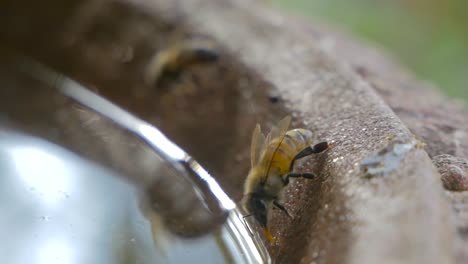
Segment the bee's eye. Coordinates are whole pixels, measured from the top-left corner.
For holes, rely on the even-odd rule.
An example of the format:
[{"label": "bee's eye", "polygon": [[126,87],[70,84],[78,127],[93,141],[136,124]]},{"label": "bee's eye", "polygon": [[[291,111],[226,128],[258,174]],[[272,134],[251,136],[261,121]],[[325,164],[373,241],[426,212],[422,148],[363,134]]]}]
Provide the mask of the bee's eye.
[{"label": "bee's eye", "polygon": [[219,51],[203,48],[198,48],[194,50],[195,56],[196,56],[198,60],[206,62],[212,62],[218,60],[219,56],[220,56],[218,52]]},{"label": "bee's eye", "polygon": [[257,198],[253,198],[251,201],[251,208],[253,209],[252,211],[255,218],[263,227],[266,227],[267,225],[267,215],[265,203],[263,200]]}]

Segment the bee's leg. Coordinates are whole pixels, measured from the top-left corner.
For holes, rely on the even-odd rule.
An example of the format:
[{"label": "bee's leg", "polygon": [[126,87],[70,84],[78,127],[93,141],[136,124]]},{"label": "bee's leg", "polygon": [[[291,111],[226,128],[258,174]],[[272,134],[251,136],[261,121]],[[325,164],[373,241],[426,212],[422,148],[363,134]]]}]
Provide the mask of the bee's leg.
[{"label": "bee's leg", "polygon": [[301,158],[308,156],[312,154],[317,154],[322,152],[328,149],[330,145],[329,143],[325,141],[316,144],[313,146],[309,146],[304,149],[297,154],[293,159],[290,166],[290,170],[288,171],[292,171],[293,170],[295,161]]},{"label": "bee's leg", "polygon": [[324,151],[333,146],[333,144],[331,143],[329,143],[325,141],[323,142],[321,142],[316,144],[312,147],[313,149],[313,153],[320,153]]},{"label": "bee's leg", "polygon": [[288,212],[283,205],[278,202],[279,201],[274,200],[273,203],[276,207],[285,213],[288,217],[292,218]]},{"label": "bee's leg", "polygon": [[316,177],[315,174],[311,173],[289,173],[284,176],[283,182],[289,182],[289,178],[299,178],[314,179]]}]

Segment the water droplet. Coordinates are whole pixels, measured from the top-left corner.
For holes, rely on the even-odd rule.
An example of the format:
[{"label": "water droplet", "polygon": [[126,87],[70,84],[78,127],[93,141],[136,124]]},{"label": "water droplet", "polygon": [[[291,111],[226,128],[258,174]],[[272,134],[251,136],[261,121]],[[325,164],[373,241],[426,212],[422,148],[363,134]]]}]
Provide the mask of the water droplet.
[{"label": "water droplet", "polygon": [[39,218],[43,221],[50,221],[50,217],[48,216],[42,216]]}]

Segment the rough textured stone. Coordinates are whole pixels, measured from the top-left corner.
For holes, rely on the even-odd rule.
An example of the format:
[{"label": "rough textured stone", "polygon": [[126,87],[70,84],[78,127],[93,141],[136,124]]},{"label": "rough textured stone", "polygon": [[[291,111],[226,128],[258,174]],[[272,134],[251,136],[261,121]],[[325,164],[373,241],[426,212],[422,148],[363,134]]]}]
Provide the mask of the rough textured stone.
[{"label": "rough textured stone", "polygon": [[468,191],[468,164],[466,160],[449,155],[445,154],[446,155],[439,155],[434,157],[433,161],[435,165],[438,169],[444,186],[447,190],[458,191]]},{"label": "rough textured stone", "polygon": [[[54,10],[33,3],[26,9],[14,9],[16,2],[4,10],[11,15],[0,16],[3,25],[14,24],[25,31],[3,28],[0,35],[3,42],[79,80],[133,112],[157,125],[179,144],[191,153],[215,175],[229,194],[239,200],[242,193],[242,184],[249,167],[248,155],[250,134],[257,121],[267,128],[288,113],[294,117],[293,126],[308,128],[318,133],[319,139],[334,141],[336,146],[327,153],[308,159],[300,169],[314,172],[320,177],[313,181],[297,179],[287,187],[285,205],[294,219],[275,212],[272,223],[272,230],[278,241],[268,246],[273,260],[278,263],[451,263],[455,257],[461,264],[466,254],[466,221],[461,214],[455,214],[455,226],[440,184],[440,178],[429,157],[447,153],[462,158],[467,158],[466,107],[452,103],[414,80],[378,53],[322,26],[290,18],[263,6],[256,1],[232,1],[188,0],[182,1],[152,1],[110,2],[89,1],[79,5],[50,3],[58,6]],[[178,78],[159,87],[149,87],[142,81],[145,68],[153,54],[172,43],[197,34],[211,36],[222,48],[220,61],[211,65],[189,67]],[[404,144],[414,142],[415,136],[427,144],[426,151],[415,145],[398,159],[398,166],[387,174],[368,178],[360,167],[361,162],[389,149],[394,137]],[[457,203],[465,205],[466,199],[456,198]],[[30,17],[30,20],[18,20],[17,17]],[[458,236],[452,236],[456,227]],[[457,197],[463,194],[448,193]]]}]

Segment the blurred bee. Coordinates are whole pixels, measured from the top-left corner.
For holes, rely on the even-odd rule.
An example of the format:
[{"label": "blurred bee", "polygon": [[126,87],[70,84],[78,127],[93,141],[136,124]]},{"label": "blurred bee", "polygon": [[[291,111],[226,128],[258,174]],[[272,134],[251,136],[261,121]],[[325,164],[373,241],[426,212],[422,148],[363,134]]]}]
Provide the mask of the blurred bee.
[{"label": "blurred bee", "polygon": [[204,63],[208,63],[217,61],[220,55],[218,49],[213,41],[211,41],[204,39],[193,39],[181,41],[172,45],[166,49],[159,52],[151,59],[146,69],[145,78],[145,82],[149,85],[157,85],[164,75],[169,74],[175,74],[179,73],[186,68],[192,65]]},{"label": "blurred bee", "polygon": [[287,131],[292,117],[287,116],[279,122],[278,127],[273,127],[266,137],[262,134],[260,126],[258,123],[253,132],[251,147],[251,169],[247,177],[244,188],[244,196],[241,204],[249,215],[243,217],[253,216],[263,228],[267,239],[272,243],[274,240],[267,226],[270,211],[273,205],[281,210],[287,215],[291,217],[288,212],[280,202],[282,197],[282,191],[289,182],[289,178],[295,178],[300,177],[310,179],[316,177],[311,173],[297,173],[293,172],[295,161],[299,159],[315,153],[320,153],[332,146],[326,142],[322,142],[311,146],[314,140],[313,133],[305,129],[296,129]]}]

